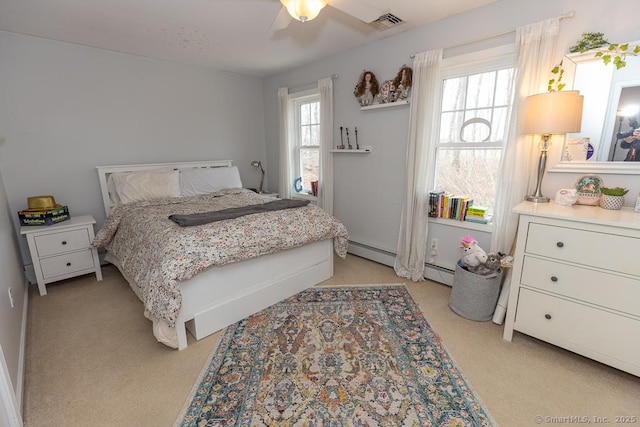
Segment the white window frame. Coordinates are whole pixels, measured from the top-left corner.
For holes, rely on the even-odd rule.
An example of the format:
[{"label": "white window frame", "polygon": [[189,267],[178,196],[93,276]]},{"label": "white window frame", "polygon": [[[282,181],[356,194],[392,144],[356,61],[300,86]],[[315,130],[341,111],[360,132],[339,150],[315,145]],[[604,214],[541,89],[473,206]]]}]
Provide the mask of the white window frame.
[{"label": "white window frame", "polygon": [[[511,44],[448,58],[443,60],[441,72],[441,88],[447,79],[462,77],[507,68],[516,68],[515,44]],[[459,143],[440,143],[439,139],[440,131],[440,120],[442,113],[442,98],[445,94],[441,91],[440,96],[435,114],[437,118],[437,127],[429,148],[431,154],[430,158],[432,174],[429,178],[429,189],[434,190],[437,167],[436,156],[438,148],[454,148],[463,150],[471,145],[475,148],[490,148],[499,147],[503,156],[506,147],[509,123],[506,123],[505,138],[501,143],[475,143],[471,144]],[[499,186],[496,190],[496,199],[500,190]],[[506,120],[510,120],[510,110]],[[430,221],[441,219],[429,218]],[[482,227],[478,228],[491,228],[490,226]],[[444,220],[448,223],[454,221]],[[465,227],[465,224],[458,224]]]},{"label": "white window frame", "polygon": [[[312,102],[320,103],[320,94],[319,89],[315,88],[309,90],[293,93],[289,95],[290,111],[291,113],[289,123],[290,127],[289,132],[289,139],[292,152],[293,172],[293,177],[298,177],[302,176],[301,165],[302,165],[301,154],[301,150],[313,149],[317,150],[319,159],[322,154],[321,149],[322,141],[316,146],[302,145],[300,127],[301,129],[300,116],[300,106]],[[292,188],[292,196],[298,198],[317,200],[317,196],[306,193],[312,189],[303,189],[303,192],[297,192]],[[321,164],[319,164],[318,176],[321,176]],[[320,116],[320,121],[317,125],[321,125],[322,118]]]}]

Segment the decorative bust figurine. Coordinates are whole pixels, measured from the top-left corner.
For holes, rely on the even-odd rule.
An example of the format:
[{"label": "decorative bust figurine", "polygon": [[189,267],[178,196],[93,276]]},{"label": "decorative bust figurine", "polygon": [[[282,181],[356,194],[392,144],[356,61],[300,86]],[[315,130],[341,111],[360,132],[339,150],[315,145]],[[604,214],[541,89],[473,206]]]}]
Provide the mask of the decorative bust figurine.
[{"label": "decorative bust figurine", "polygon": [[378,93],[379,89],[379,85],[377,80],[375,76],[372,72],[367,70],[363,70],[361,74],[358,82],[354,89],[354,94],[358,100],[361,106],[368,106],[372,104],[375,97]]},{"label": "decorative bust figurine", "polygon": [[395,91],[395,98],[393,102],[407,99],[412,83],[412,69],[405,65],[403,65],[398,72],[397,76],[394,80]]},{"label": "decorative bust figurine", "polygon": [[391,103],[402,100],[406,100],[408,98],[412,82],[412,69],[405,65],[403,65],[399,70],[395,78],[391,80],[384,81],[380,87],[377,98],[379,103]]}]

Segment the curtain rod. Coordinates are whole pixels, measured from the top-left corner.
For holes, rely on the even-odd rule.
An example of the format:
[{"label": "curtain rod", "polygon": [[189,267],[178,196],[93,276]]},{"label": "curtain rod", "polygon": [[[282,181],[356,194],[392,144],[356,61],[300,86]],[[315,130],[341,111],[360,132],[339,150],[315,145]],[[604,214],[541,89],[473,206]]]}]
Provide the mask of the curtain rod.
[{"label": "curtain rod", "polygon": [[[317,81],[313,82],[312,82],[304,84],[298,85],[294,87],[289,88],[289,92],[295,92],[310,89],[316,85],[317,85]],[[339,78],[339,74],[333,74],[329,77],[334,80]],[[320,80],[322,79],[317,79]]]},{"label": "curtain rod", "polygon": [[[514,30],[505,31],[503,32],[497,33],[473,40],[446,47],[445,49],[451,49],[464,46],[483,41],[502,36],[515,32],[515,28]],[[575,15],[575,11],[571,11],[558,17],[560,19],[573,18]],[[410,57],[412,60],[416,54],[411,54]]]}]

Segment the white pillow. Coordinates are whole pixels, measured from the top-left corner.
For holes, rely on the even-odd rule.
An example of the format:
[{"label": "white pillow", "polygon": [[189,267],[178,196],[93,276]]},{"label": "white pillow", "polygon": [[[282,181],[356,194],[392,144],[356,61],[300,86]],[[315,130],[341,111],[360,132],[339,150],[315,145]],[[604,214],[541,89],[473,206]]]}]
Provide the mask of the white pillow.
[{"label": "white pillow", "polygon": [[233,167],[202,168],[189,169],[180,171],[180,192],[181,196],[191,196],[212,193],[227,188],[242,188],[242,184],[237,166],[231,166]]},{"label": "white pillow", "polygon": [[109,179],[112,183],[115,189],[113,198],[116,203],[128,203],[136,201],[150,200],[169,197],[180,197],[179,173],[178,170],[166,169],[155,169],[154,170],[126,173],[117,173],[110,175]]}]

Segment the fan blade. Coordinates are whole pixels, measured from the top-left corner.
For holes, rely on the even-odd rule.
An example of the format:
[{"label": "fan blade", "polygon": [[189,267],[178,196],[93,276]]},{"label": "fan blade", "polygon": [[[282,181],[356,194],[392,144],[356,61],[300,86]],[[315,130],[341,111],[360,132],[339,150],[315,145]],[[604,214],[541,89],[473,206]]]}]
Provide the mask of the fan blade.
[{"label": "fan blade", "polygon": [[362,21],[368,23],[375,21],[387,11],[376,8],[361,0],[329,0],[329,5]]},{"label": "fan blade", "polygon": [[285,6],[283,6],[274,20],[271,27],[271,30],[274,31],[280,30],[286,28],[290,23],[292,19]]}]

